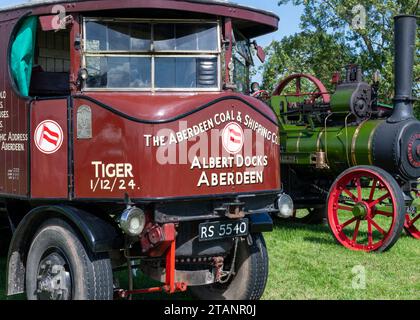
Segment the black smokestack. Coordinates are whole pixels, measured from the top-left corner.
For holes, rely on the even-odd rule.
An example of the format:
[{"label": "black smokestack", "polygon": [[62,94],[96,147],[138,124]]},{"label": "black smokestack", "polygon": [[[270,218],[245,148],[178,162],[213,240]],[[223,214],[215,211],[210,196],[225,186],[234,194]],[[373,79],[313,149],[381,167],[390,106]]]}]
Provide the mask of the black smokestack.
[{"label": "black smokestack", "polygon": [[414,101],[412,96],[413,80],[413,71],[416,37],[417,17],[412,15],[399,15],[394,17],[395,27],[395,36],[394,40],[395,44],[395,58],[394,65],[395,85],[394,108],[393,114],[391,116],[387,121],[393,123],[414,118],[413,111],[413,103]]}]

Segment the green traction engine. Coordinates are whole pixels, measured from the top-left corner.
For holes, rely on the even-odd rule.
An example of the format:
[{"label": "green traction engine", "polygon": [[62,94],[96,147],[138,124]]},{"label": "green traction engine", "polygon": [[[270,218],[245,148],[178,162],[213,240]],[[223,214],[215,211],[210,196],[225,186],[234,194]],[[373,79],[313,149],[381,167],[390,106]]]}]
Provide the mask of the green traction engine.
[{"label": "green traction engine", "polygon": [[413,115],[414,101],[412,96],[413,78],[413,65],[416,35],[417,16],[395,16],[395,93],[393,107],[380,103],[377,94],[379,86],[378,76],[374,77],[374,84],[364,82],[362,69],[355,65],[347,65],[342,81],[338,73],[332,77],[337,89],[331,95],[317,78],[306,74],[295,74],[283,80],[276,88],[269,103],[279,116],[281,143],[282,179],[286,192],[292,196],[297,208],[306,210],[307,215],[302,215],[303,210],[298,210],[294,218],[302,222],[313,223],[326,219],[333,234],[339,243],[351,249],[369,251],[386,251],[396,242],[403,228],[415,238],[420,238],[419,199],[418,185],[420,174],[420,122]]}]

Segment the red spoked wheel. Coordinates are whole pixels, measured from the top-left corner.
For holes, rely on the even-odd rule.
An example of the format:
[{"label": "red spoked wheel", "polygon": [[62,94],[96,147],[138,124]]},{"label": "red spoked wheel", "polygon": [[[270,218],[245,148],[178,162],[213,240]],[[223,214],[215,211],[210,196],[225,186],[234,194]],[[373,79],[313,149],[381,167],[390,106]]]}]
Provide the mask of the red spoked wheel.
[{"label": "red spoked wheel", "polygon": [[412,215],[408,214],[407,213],[404,227],[407,233],[412,237],[420,240],[420,214],[418,211],[417,214]]},{"label": "red spoked wheel", "polygon": [[263,101],[264,102],[268,102],[270,99],[270,94],[265,90],[259,90],[251,94],[251,96],[259,99]]},{"label": "red spoked wheel", "polygon": [[358,166],[346,170],[339,176],[331,187],[327,202],[328,208],[328,223],[331,231],[338,242],[347,248],[355,250],[383,252],[391,248],[399,238],[404,224],[405,216],[405,203],[402,190],[394,178],[388,173],[380,168],[369,166]]},{"label": "red spoked wheel", "polygon": [[414,200],[411,205],[410,212],[406,214],[404,227],[407,233],[414,238],[420,240],[420,191],[417,191],[412,193],[414,198]]},{"label": "red spoked wheel", "polygon": [[[294,74],[282,80],[273,92],[272,96],[297,97],[309,97],[310,102],[314,102],[316,99],[321,98],[324,103],[330,103],[330,95],[325,87],[321,81],[317,78],[311,75],[307,74]],[[302,82],[304,79],[308,81],[313,84],[315,90],[311,92],[302,92]],[[285,88],[295,80],[295,93],[283,93]]]}]

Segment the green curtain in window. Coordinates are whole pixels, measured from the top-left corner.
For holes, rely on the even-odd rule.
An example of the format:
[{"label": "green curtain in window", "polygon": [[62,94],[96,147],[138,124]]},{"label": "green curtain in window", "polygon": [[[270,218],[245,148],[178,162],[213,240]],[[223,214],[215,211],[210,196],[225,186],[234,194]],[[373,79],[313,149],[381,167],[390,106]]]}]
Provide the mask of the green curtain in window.
[{"label": "green curtain in window", "polygon": [[14,79],[20,93],[24,96],[28,96],[33,64],[35,47],[37,25],[38,17],[28,17],[23,22],[18,32],[12,45],[11,54],[11,68]]}]

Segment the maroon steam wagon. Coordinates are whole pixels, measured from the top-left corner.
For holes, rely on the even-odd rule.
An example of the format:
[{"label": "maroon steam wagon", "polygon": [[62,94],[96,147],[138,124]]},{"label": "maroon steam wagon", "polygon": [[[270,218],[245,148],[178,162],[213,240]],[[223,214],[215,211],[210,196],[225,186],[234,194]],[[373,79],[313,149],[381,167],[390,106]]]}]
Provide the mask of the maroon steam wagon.
[{"label": "maroon steam wagon", "polygon": [[[91,0],[69,1],[62,0],[28,4],[0,11],[0,32],[6,40],[0,50],[0,199],[3,217],[9,221],[13,234],[9,249],[7,265],[7,291],[9,295],[26,292],[28,299],[110,299],[114,296],[126,297],[136,293],[159,291],[172,293],[190,288],[195,297],[213,299],[259,299],[264,291],[268,273],[268,256],[262,233],[272,229],[271,211],[291,214],[293,203],[281,190],[277,117],[267,105],[249,96],[249,70],[255,54],[263,61],[263,51],[250,39],[277,30],[278,17],[273,14],[220,1],[178,0]],[[138,268],[145,274],[163,283],[161,287],[135,290],[132,286],[132,268]],[[128,268],[129,290],[120,289],[112,272],[123,267]]]}]

